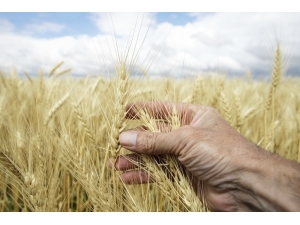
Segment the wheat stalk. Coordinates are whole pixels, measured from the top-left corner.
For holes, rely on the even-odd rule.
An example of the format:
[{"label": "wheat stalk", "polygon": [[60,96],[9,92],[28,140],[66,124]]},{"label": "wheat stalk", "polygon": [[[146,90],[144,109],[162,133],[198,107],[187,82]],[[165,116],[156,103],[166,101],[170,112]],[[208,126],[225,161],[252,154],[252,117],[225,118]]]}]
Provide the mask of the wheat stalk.
[{"label": "wheat stalk", "polygon": [[69,68],[69,69],[64,70],[54,75],[53,79],[56,79],[61,76],[64,75],[72,70],[72,69]]},{"label": "wheat stalk", "polygon": [[51,69],[49,73],[49,77],[51,77],[55,72],[64,62],[62,61],[56,65]]},{"label": "wheat stalk", "polygon": [[29,74],[25,72],[24,73],[28,80],[32,83],[33,81]]}]

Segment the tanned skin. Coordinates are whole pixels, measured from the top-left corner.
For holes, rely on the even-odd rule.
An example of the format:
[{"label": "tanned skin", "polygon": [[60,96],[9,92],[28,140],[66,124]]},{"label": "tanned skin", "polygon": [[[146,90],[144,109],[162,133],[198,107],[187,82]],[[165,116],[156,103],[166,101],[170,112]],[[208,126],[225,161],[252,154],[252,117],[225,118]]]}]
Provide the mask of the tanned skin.
[{"label": "tanned skin", "polygon": [[[133,152],[129,157],[138,158],[137,153],[141,154],[156,155],[170,154],[175,155],[186,170],[186,175],[193,175],[193,187],[200,200],[204,199],[210,211],[300,211],[300,165],[277,155],[270,153],[246,139],[225,121],[215,109],[207,106],[182,103],[158,102],[135,103],[127,106],[127,118],[133,119],[138,117],[138,109],[143,108],[153,117],[159,119],[166,119],[172,112],[173,106],[177,109],[182,125],[177,131],[157,133],[137,129],[125,131],[119,137],[120,144],[125,148]],[[120,178],[126,183],[146,183],[149,179],[146,172],[141,171],[124,157],[120,156],[115,164],[116,169],[124,171]]]}]

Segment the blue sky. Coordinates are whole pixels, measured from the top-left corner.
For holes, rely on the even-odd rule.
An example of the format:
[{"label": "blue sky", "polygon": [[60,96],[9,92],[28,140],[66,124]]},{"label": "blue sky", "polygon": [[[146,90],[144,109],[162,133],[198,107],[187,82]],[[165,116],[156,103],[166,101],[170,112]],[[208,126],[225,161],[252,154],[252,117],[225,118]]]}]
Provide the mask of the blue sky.
[{"label": "blue sky", "polygon": [[97,28],[94,24],[90,22],[89,13],[77,13],[73,12],[69,13],[51,12],[46,12],[42,13],[40,12],[16,13],[10,12],[4,13],[0,13],[0,18],[5,19],[11,22],[14,26],[14,31],[23,31],[27,29],[29,30],[28,25],[31,24],[41,24],[44,22],[59,24],[65,25],[61,31],[54,32],[50,30],[48,31],[46,30],[42,32],[37,32],[32,35],[38,38],[50,38],[70,35],[72,36],[76,36],[85,34],[90,35],[95,35],[98,33]]},{"label": "blue sky", "polygon": [[[99,34],[99,32],[96,25],[91,22],[91,17],[90,13],[84,12],[25,12],[21,13],[7,12],[0,12],[0,18],[5,19],[11,22],[14,26],[15,31],[28,29],[28,24],[33,24],[46,22],[58,24],[63,24],[65,28],[58,32],[53,32],[49,31],[39,32],[35,33],[34,35],[39,38],[50,38],[64,36],[68,35],[75,36],[82,35],[87,34],[85,35],[93,36]],[[171,12],[160,12],[155,15],[156,22],[159,23],[168,22],[176,26],[183,26],[190,22],[192,22],[197,18],[189,13]],[[210,13],[200,13],[204,16]]]},{"label": "blue sky", "polygon": [[[256,77],[270,77],[274,55],[277,43],[282,46],[285,66],[287,75],[300,76],[300,41],[299,37],[300,33],[300,13],[196,13],[169,12],[147,13],[122,13],[56,12],[22,12],[16,13],[0,12],[0,70],[8,73],[13,67],[20,73],[37,74],[40,69],[48,71],[60,61],[64,61],[64,68],[72,68],[73,76],[84,76],[88,74],[106,73],[112,70],[117,61],[117,52],[122,53],[124,58],[127,52],[129,58],[134,59],[138,56],[135,64],[137,69],[142,68],[148,70],[150,75],[178,76],[220,71],[231,76],[243,76],[249,71]],[[113,27],[115,31],[118,50],[114,51]],[[133,40],[130,50],[125,47]],[[133,29],[136,24],[137,29],[133,34]],[[142,50],[138,53],[140,45]]]}]

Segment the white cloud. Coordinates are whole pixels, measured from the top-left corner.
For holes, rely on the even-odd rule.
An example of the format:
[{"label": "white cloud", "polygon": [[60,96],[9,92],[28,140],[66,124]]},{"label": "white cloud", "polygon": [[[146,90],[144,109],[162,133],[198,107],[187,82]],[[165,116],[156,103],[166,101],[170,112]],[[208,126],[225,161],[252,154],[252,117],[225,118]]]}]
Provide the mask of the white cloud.
[{"label": "white cloud", "polygon": [[5,19],[0,18],[0,33],[5,33],[13,31],[14,27],[14,25],[12,23]]},{"label": "white cloud", "polygon": [[127,37],[131,35],[135,27],[136,27],[136,31],[137,30],[141,29],[141,33],[145,32],[148,28],[150,23],[152,27],[156,24],[155,18],[155,14],[153,13],[92,13],[91,16],[92,19],[96,24],[98,28],[102,33],[112,35]]},{"label": "white cloud", "polygon": [[30,24],[25,27],[26,32],[30,33],[28,34],[41,33],[58,33],[62,31],[65,27],[65,25],[64,24],[60,24],[48,22],[43,22],[39,24]]},{"label": "white cloud", "polygon": [[[300,55],[292,49],[300,49],[300,40],[296,38],[300,36],[300,30],[297,25],[300,23],[300,13],[288,13],[284,14],[280,13],[217,13],[204,16],[199,16],[199,19],[182,27],[174,27],[171,32],[168,38],[167,43],[169,49],[174,49],[174,51],[186,51],[200,62],[206,66],[201,68],[216,69],[218,64],[221,70],[228,70],[232,73],[244,73],[248,70],[257,71],[265,71],[266,73],[271,70],[277,40],[282,45],[284,55],[290,55],[293,59]],[[290,63],[295,63],[292,59]],[[227,66],[224,62],[228,62]]]},{"label": "white cloud", "polygon": [[[299,35],[300,13],[218,13],[206,15],[193,14],[196,20],[183,26],[175,26],[170,23],[157,23],[154,13],[139,14],[137,24],[136,22],[137,14],[112,14],[117,43],[112,36],[113,32],[110,14],[94,13],[90,16],[101,33],[96,37],[85,36],[73,37],[61,37],[49,39],[40,39],[29,36],[12,33],[13,25],[6,21],[5,29],[11,33],[0,32],[0,69],[9,70],[13,65],[21,72],[26,71],[30,73],[36,73],[40,67],[48,71],[61,60],[65,61],[65,67],[71,67],[74,74],[85,75],[89,73],[99,73],[104,71],[106,67],[112,66],[118,61],[116,52],[122,53],[121,58],[125,59],[128,52],[127,62],[136,61],[137,67],[147,68],[151,65],[149,75],[172,75],[177,76],[182,74],[186,75],[209,71],[213,72],[219,70],[233,74],[244,74],[249,70],[255,73],[262,73],[266,76],[270,77],[277,40],[282,45],[283,55],[290,59],[288,68],[292,68],[293,72],[300,74],[299,60],[300,56],[300,42]],[[35,32],[55,31],[59,32],[64,26],[54,25],[39,26],[32,28]],[[133,34],[134,25],[137,31]],[[153,22],[149,29],[149,21]],[[145,16],[142,24],[142,16]]]},{"label": "white cloud", "polygon": [[65,67],[71,67],[76,74],[86,75],[88,71],[95,70],[92,58],[96,59],[97,58],[90,38],[86,36],[81,36],[77,38],[67,36],[65,37],[49,39],[38,39],[28,36],[12,34],[4,34],[0,36],[0,49],[2,49],[0,60],[0,68],[8,72],[12,66],[16,68],[19,73],[26,72],[33,74],[37,74],[40,68],[46,72],[50,71],[52,67],[61,61],[65,61]]}]

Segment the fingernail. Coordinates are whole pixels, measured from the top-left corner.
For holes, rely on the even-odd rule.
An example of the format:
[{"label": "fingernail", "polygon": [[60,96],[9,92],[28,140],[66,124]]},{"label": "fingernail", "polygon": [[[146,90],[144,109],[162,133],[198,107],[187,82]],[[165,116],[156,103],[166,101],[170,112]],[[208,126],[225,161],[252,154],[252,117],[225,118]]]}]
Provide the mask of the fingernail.
[{"label": "fingernail", "polygon": [[137,133],[136,131],[126,131],[122,133],[119,136],[119,141],[122,146],[133,147],[136,145]]}]

